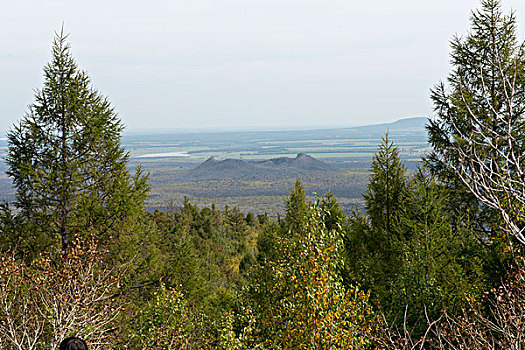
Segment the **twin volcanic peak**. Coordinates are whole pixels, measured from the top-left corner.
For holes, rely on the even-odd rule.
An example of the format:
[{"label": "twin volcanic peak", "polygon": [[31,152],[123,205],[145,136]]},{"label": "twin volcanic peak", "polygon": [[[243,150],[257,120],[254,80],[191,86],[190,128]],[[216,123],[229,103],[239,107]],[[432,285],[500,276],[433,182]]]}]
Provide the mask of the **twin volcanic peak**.
[{"label": "twin volcanic peak", "polygon": [[253,180],[271,177],[286,177],[304,175],[314,172],[331,172],[339,170],[329,164],[316,159],[304,153],[300,153],[294,158],[284,157],[274,158],[266,160],[250,160],[232,159],[218,160],[214,157],[211,157],[193,169],[189,170],[186,174],[187,180],[191,181],[210,180],[224,180],[228,179],[237,180]]},{"label": "twin volcanic peak", "polygon": [[316,159],[305,153],[299,153],[295,158],[283,157],[277,158],[273,158],[268,160],[260,161],[253,161],[253,162],[265,167],[284,168],[293,168],[299,170],[299,169],[311,171],[332,171],[336,169],[334,167],[326,163]]}]

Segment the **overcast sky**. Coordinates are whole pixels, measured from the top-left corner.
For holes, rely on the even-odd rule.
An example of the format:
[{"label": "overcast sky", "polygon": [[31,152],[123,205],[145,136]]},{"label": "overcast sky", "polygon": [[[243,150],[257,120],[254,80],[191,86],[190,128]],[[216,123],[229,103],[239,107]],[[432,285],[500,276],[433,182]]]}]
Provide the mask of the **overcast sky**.
[{"label": "overcast sky", "polygon": [[[428,116],[432,111],[428,90],[440,80],[445,79],[449,68],[449,40],[455,33],[465,34],[469,28],[470,10],[478,6],[478,1],[464,0],[152,0],[93,0],[89,1],[59,0],[4,0],[0,17],[0,130],[5,130],[23,116],[33,99],[34,89],[42,86],[42,68],[49,60],[54,31],[59,30],[63,22],[77,63],[89,74],[95,87],[110,99],[129,130],[148,128],[173,129],[339,126],[386,122],[409,116]],[[504,10],[517,10],[520,38],[524,39],[525,0],[503,0]]]}]

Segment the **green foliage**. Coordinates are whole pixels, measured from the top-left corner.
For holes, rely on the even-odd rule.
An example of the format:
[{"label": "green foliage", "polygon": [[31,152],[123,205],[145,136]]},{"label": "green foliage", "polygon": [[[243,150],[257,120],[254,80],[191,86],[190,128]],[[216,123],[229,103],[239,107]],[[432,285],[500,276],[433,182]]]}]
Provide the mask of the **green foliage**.
[{"label": "green foliage", "polygon": [[449,189],[441,184],[425,170],[420,169],[407,181],[395,147],[390,146],[386,137],[374,160],[370,183],[365,198],[366,215],[356,211],[350,217],[346,226],[345,247],[346,268],[344,274],[346,283],[351,285],[355,283],[370,291],[376,306],[381,308],[389,323],[393,323],[400,327],[407,326],[417,335],[423,335],[427,326],[427,318],[437,319],[444,308],[452,313],[458,311],[463,304],[465,295],[479,295],[485,283],[483,273],[485,253],[485,247],[472,235],[468,225],[460,225],[465,219],[449,209]]},{"label": "green foliage", "polygon": [[398,221],[404,199],[406,186],[406,170],[399,157],[399,151],[395,145],[389,140],[387,132],[378,148],[377,152],[373,157],[371,168],[371,174],[366,192],[363,196],[371,227],[375,230],[384,232],[387,237],[378,238],[390,240],[389,236],[394,235],[394,227]]},{"label": "green foliage", "polygon": [[199,349],[208,348],[213,340],[209,336],[204,316],[197,311],[190,307],[189,303],[185,300],[183,294],[173,289],[168,289],[163,285],[155,292],[153,298],[133,317],[132,326],[128,331],[127,347],[131,349]]},{"label": "green foliage", "polygon": [[[518,65],[516,81],[516,89],[522,91],[525,78],[523,55],[517,40],[516,21],[514,14],[502,15],[500,0],[483,0],[481,10],[473,11],[471,19],[471,31],[464,37],[454,37],[451,42],[452,51],[451,56],[452,70],[447,79],[448,85],[440,83],[432,91],[431,95],[437,120],[429,120],[429,140],[433,148],[433,153],[428,157],[428,161],[436,172],[446,174],[446,166],[440,159],[445,159],[454,166],[461,162],[460,155],[454,151],[453,143],[461,142],[462,135],[470,135],[473,125],[467,121],[470,119],[470,110],[475,109],[474,114],[489,128],[497,129],[506,127],[497,116],[506,114],[511,106],[506,105],[506,92],[501,82],[501,74],[505,74],[508,79],[514,76],[514,65]],[[512,102],[523,107],[525,98],[521,97]],[[517,133],[516,136],[523,137],[522,133]],[[503,65],[499,66],[500,61]]]},{"label": "green foliage", "polygon": [[339,271],[343,262],[341,257],[342,243],[340,230],[327,230],[323,219],[330,216],[318,203],[308,208],[300,224],[301,230],[288,235],[275,237],[275,251],[270,255],[266,255],[264,262],[254,273],[255,278],[245,294],[256,318],[256,327],[253,345],[262,344],[270,348],[291,349],[323,349],[327,348],[342,349],[365,346],[368,340],[362,335],[372,327],[369,322],[372,312],[368,302],[368,295],[356,288],[344,289]]},{"label": "green foliage", "polygon": [[[500,0],[482,0],[481,9],[473,12],[471,18],[471,31],[463,37],[454,37],[451,42],[451,58],[452,70],[447,79],[447,83],[440,82],[431,92],[436,118],[429,120],[428,132],[433,151],[425,160],[430,169],[445,183],[455,191],[451,193],[451,210],[470,214],[470,222],[482,238],[498,236],[502,223],[497,213],[491,211],[471,194],[473,189],[485,193],[465,177],[462,181],[458,176],[459,169],[465,169],[468,174],[480,174],[480,179],[493,186],[499,182],[493,182],[495,176],[488,171],[481,172],[480,164],[472,161],[476,155],[480,155],[484,164],[492,164],[492,169],[502,169],[500,175],[510,184],[514,181],[521,183],[522,179],[515,176],[516,170],[509,166],[509,152],[521,157],[525,150],[523,114],[525,110],[525,98],[523,94],[525,87],[525,60],[523,48],[517,40],[516,18],[514,13],[503,15]],[[503,208],[514,201],[500,187],[498,197]],[[465,185],[465,181],[469,182],[470,189]],[[509,148],[509,137],[513,140]]]},{"label": "green foliage", "polygon": [[399,223],[401,214],[406,203],[406,171],[399,158],[399,151],[389,139],[387,134],[382,140],[377,153],[373,158],[370,177],[366,192],[363,197],[365,201],[366,217],[355,211],[348,221],[347,232],[345,237],[346,253],[346,259],[349,268],[346,275],[354,283],[361,283],[364,288],[371,291],[374,298],[378,298],[382,306],[391,303],[391,291],[393,287],[393,281],[399,272],[402,264],[401,258],[402,246],[405,239],[405,233],[400,228]]},{"label": "green foliage", "polygon": [[285,231],[291,232],[291,233],[300,231],[302,228],[303,219],[308,209],[309,204],[306,198],[305,191],[298,177],[297,178],[293,189],[286,203],[286,214],[284,219]]},{"label": "green foliage", "polygon": [[344,226],[345,216],[342,209],[333,193],[329,192],[320,200],[320,206],[322,210],[325,215],[323,219],[325,225],[327,230],[340,230]]},{"label": "green foliage", "polygon": [[[464,304],[465,297],[479,295],[483,286],[481,253],[482,255],[483,247],[466,228],[454,228],[454,214],[447,210],[448,189],[440,184],[425,169],[419,169],[411,178],[405,207],[401,217],[400,225],[408,238],[402,248],[403,262],[401,270],[394,282],[396,288],[392,292],[391,312],[397,315],[401,323],[401,312],[407,310],[405,323],[418,328],[413,333],[422,335],[428,326],[426,316],[435,321],[444,309],[452,314],[459,311]],[[425,310],[426,315],[420,311]]]},{"label": "green foliage", "polygon": [[148,189],[146,178],[139,168],[132,178],[127,170],[128,153],[120,146],[120,137],[123,127],[109,101],[93,88],[87,74],[79,69],[73,59],[64,34],[60,32],[55,39],[52,50],[52,61],[44,67],[44,86],[35,93],[35,102],[29,106],[29,113],[8,132],[8,150],[6,160],[9,167],[7,173],[13,180],[16,190],[16,200],[15,205],[24,224],[24,230],[32,232],[32,241],[28,243],[34,246],[50,244],[60,239],[64,250],[74,235],[87,232],[94,232],[105,238],[118,235],[121,225],[125,225],[127,219],[142,210]]},{"label": "green foliage", "polygon": [[[223,350],[248,350],[253,348],[248,345],[251,341],[254,324],[254,319],[248,314],[246,318],[236,314],[236,318],[231,312],[226,312],[223,316],[218,331],[218,338],[216,346],[213,348]],[[241,331],[238,336],[234,330],[234,321],[239,318],[246,319],[247,325]]]},{"label": "green foliage", "polygon": [[[373,158],[363,213],[355,210],[347,221],[333,193],[310,203],[298,178],[287,200],[285,218],[277,221],[266,215],[243,214],[238,208],[199,207],[185,200],[182,208],[169,212],[146,213],[143,206],[148,186],[140,168],[132,176],[126,169],[129,155],[119,144],[123,127],[108,100],[92,88],[88,76],[77,68],[62,32],[54,41],[52,61],[44,69],[44,82],[26,116],[9,133],[8,174],[13,178],[17,193],[14,211],[6,203],[0,207],[0,252],[0,274],[0,348],[54,348],[63,337],[74,333],[88,338],[95,348],[120,342],[117,346],[133,349],[340,349],[373,347],[380,312],[388,324],[399,327],[407,326],[414,336],[425,334],[427,321],[463,312],[466,300],[476,306],[476,318],[465,318],[466,326],[475,329],[478,318],[489,324],[499,316],[482,306],[474,303],[491,286],[497,283],[513,256],[508,236],[499,229],[501,222],[470,195],[460,180],[445,165],[460,165],[463,159],[454,147],[466,141],[462,135],[472,133],[472,123],[467,121],[473,110],[480,120],[493,130],[504,128],[497,116],[508,113],[503,86],[495,76],[519,70],[515,82],[520,91],[525,90],[525,66],[517,45],[514,15],[502,16],[497,0],[482,0],[482,10],[473,13],[471,34],[452,41],[452,71],[447,85],[439,85],[431,93],[438,119],[429,123],[429,139],[435,150],[426,160],[432,172],[420,168],[409,179],[398,150],[386,134]],[[517,116],[511,134],[518,142],[517,152],[525,154],[524,119]],[[521,299],[521,284],[498,294],[505,302],[501,315],[508,309],[521,316],[519,307],[512,309],[511,291]],[[87,244],[72,246],[78,237],[97,237],[105,249],[95,249]],[[525,97],[520,96],[513,107],[524,113]],[[519,317],[509,313],[506,321],[524,324]],[[505,163],[501,156],[486,155],[498,163]],[[124,306],[118,296],[125,296],[128,302]],[[59,254],[56,248],[60,240],[63,248]],[[479,78],[480,66],[486,79]]]},{"label": "green foliage", "polygon": [[133,296],[133,306],[127,309],[127,314],[133,314],[143,306],[144,302],[152,298],[156,288],[156,282],[161,281],[167,288],[177,290],[184,294],[184,298],[196,308],[208,316],[213,324],[219,324],[223,310],[230,310],[233,306],[236,288],[243,285],[248,271],[255,262],[256,240],[264,226],[255,221],[248,222],[245,216],[235,208],[220,211],[215,208],[199,207],[185,200],[184,206],[170,214],[158,211],[141,219],[143,226],[137,232],[145,232],[145,236],[125,236],[129,239],[121,242],[126,246],[118,248],[124,253],[128,250],[128,255],[124,254],[119,261],[133,260],[133,274],[126,279],[126,286],[144,285],[148,288],[140,288]]}]

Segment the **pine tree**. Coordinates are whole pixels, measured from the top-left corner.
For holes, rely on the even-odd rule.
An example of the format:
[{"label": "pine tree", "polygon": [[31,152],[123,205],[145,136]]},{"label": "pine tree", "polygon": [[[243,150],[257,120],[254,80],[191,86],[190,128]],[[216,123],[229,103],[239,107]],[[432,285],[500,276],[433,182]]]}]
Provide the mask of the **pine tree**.
[{"label": "pine tree", "polygon": [[142,209],[147,192],[146,177],[139,168],[132,178],[126,168],[129,155],[119,143],[123,126],[108,99],[91,86],[90,79],[86,73],[78,68],[70,52],[70,47],[62,30],[55,38],[52,49],[52,60],[44,68],[44,86],[35,92],[35,99],[24,118],[8,132],[9,146],[6,159],[9,167],[7,173],[13,180],[16,191],[15,205],[25,224],[25,230],[31,230],[37,242],[56,242],[57,238],[61,241],[62,249],[66,249],[73,235],[84,232],[92,232],[106,238],[116,234],[126,219]]},{"label": "pine tree", "polygon": [[[454,213],[447,209],[449,190],[443,186],[425,169],[419,168],[409,180],[407,193],[407,202],[400,217],[400,224],[407,237],[402,248],[403,262],[400,273],[396,276],[392,293],[392,310],[400,328],[404,321],[417,336],[422,336],[428,327],[427,319],[421,317],[421,310],[426,310],[426,316],[435,321],[445,308],[450,315],[458,311],[463,304],[465,295],[478,297],[484,281],[480,276],[482,270],[481,257],[484,253],[484,246],[476,240],[467,227],[454,228]],[[461,235],[455,234],[459,230]]]},{"label": "pine tree", "polygon": [[344,225],[345,216],[341,207],[336,198],[332,192],[328,192],[324,197],[320,199],[320,206],[325,214],[323,220],[327,230],[340,230]]},{"label": "pine tree", "polygon": [[348,268],[345,274],[345,279],[351,283],[360,283],[367,289],[371,290],[372,294],[384,307],[391,302],[391,295],[390,291],[392,283],[400,269],[401,262],[400,251],[404,238],[404,233],[400,228],[399,221],[406,198],[406,170],[399,157],[399,151],[389,139],[387,133],[378,148],[378,152],[374,155],[371,167],[371,173],[367,189],[364,195],[366,215],[356,211],[349,217],[345,240],[346,260]]},{"label": "pine tree", "polygon": [[[481,232],[483,239],[498,234],[500,230],[492,230],[504,221],[510,234],[525,242],[524,236],[519,231],[523,224],[519,218],[523,208],[523,165],[523,155],[525,151],[525,126],[524,122],[525,106],[525,60],[523,46],[518,43],[515,14],[503,15],[499,0],[482,0],[481,9],[473,12],[471,18],[471,31],[464,37],[453,37],[451,44],[452,49],[451,58],[452,70],[445,85],[442,81],[431,92],[436,118],[429,121],[428,132],[433,151],[426,159],[427,164],[434,174],[456,192],[451,198],[450,209],[462,212],[470,211],[474,214],[476,229]],[[493,213],[486,212],[488,207],[496,209]]]},{"label": "pine tree", "polygon": [[372,228],[383,231],[387,235],[391,235],[400,212],[406,187],[406,170],[399,157],[399,149],[389,140],[387,132],[378,148],[377,152],[373,158],[371,168],[371,174],[365,195],[364,193],[365,206]]},{"label": "pine tree", "polygon": [[298,177],[286,203],[286,213],[284,221],[286,233],[296,234],[302,231],[305,219],[309,206],[309,204],[306,198],[305,191]]}]

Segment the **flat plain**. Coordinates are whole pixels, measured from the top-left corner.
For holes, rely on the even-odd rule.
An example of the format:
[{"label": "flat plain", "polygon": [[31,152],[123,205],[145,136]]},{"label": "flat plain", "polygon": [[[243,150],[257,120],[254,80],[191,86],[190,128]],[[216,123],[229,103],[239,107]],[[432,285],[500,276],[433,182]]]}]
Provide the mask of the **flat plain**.
[{"label": "flat plain", "polygon": [[[266,213],[275,216],[284,212],[286,197],[292,188],[296,178],[300,179],[310,200],[332,191],[347,212],[361,205],[368,178],[371,159],[386,132],[399,149],[401,157],[409,170],[415,169],[423,155],[429,150],[425,128],[426,118],[408,118],[392,123],[349,128],[310,130],[211,132],[147,132],[125,133],[123,143],[131,153],[130,168],[141,166],[150,173],[151,191],[148,206],[151,210],[158,209],[167,210],[181,206],[186,196],[193,203],[203,206],[231,207],[235,206],[244,212]],[[246,162],[267,160],[285,157],[293,159],[300,153],[304,153],[331,166],[331,171],[303,171],[294,173],[293,169],[285,174],[276,175],[257,173],[236,176],[236,167],[222,173],[196,176],[192,170],[212,157],[217,160],[234,159]]]}]

